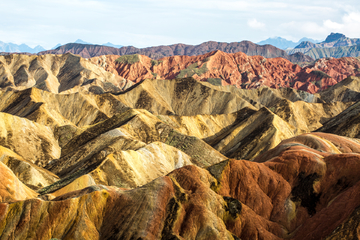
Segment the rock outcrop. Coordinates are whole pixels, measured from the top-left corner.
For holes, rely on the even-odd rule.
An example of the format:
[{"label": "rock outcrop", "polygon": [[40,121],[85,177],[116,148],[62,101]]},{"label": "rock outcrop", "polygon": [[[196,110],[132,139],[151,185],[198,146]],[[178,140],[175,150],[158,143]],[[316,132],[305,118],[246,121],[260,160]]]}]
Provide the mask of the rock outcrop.
[{"label": "rock outcrop", "polygon": [[293,88],[313,93],[318,92],[338,83],[349,76],[359,76],[360,62],[358,58],[324,59],[320,59],[313,64],[303,67],[303,68],[283,58],[273,58],[269,59],[259,56],[248,56],[243,53],[226,53],[219,51],[215,51],[207,54],[196,56],[178,56],[161,58],[160,60],[153,60],[145,56],[139,55],[115,56],[108,56],[96,57],[89,60],[96,65],[102,66],[108,71],[118,75],[123,78],[136,82],[146,79],[170,79],[188,77],[192,77],[200,81],[207,81],[215,85],[234,85],[239,88],[246,89],[267,86],[271,88]]}]

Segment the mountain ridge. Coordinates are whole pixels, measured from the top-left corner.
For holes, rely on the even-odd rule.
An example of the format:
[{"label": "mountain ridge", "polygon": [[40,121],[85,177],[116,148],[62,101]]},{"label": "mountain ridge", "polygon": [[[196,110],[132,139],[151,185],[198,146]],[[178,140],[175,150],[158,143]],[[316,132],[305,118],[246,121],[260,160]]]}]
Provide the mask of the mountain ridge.
[{"label": "mountain ridge", "polygon": [[[245,89],[258,88],[262,86],[267,86],[272,88],[289,87],[314,93],[322,90],[341,81],[349,76],[356,76],[360,74],[357,69],[360,67],[360,61],[356,58],[330,59],[321,59],[308,66],[302,67],[287,60],[282,58],[275,58],[267,59],[260,56],[248,56],[242,52],[234,53],[226,53],[219,50],[202,55],[196,56],[179,56],[165,57],[159,60],[152,60],[145,56],[140,55],[95,57],[89,60],[97,65],[104,66],[106,70],[129,80],[138,82],[144,79],[148,78],[171,79],[185,77],[192,77],[200,81],[207,81],[219,85],[235,85],[236,87]],[[133,62],[128,62],[131,57]]]},{"label": "mountain ridge", "polygon": [[360,56],[360,38],[347,38],[344,34],[338,33],[332,33],[322,42],[318,43],[314,43],[307,41],[301,43],[293,49],[287,50],[285,51],[289,54],[293,54],[299,52],[303,53],[308,56],[314,59],[324,58],[329,57],[341,58],[342,57],[356,57]]},{"label": "mountain ridge", "polygon": [[130,46],[128,47],[114,48],[101,45],[95,45],[71,43],[63,45],[56,49],[40,52],[39,55],[50,54],[63,54],[67,52],[80,55],[85,58],[89,58],[102,55],[123,55],[138,54],[145,55],[156,60],[166,56],[185,55],[192,56],[204,54],[216,50],[220,50],[229,53],[243,52],[248,55],[260,55],[268,58],[281,57],[288,58],[294,61],[301,62],[309,62],[314,60],[301,54],[302,55],[294,57],[288,55],[285,51],[269,45],[265,46],[261,46],[248,41],[228,43],[222,42],[209,41],[198,45],[175,44],[166,46],[149,47],[140,49]]},{"label": "mountain ridge", "polygon": [[14,54],[0,57],[0,67],[2,71],[0,75],[0,86],[5,89],[20,90],[33,87],[56,93],[88,91],[96,93],[110,92],[115,93],[122,92],[133,85],[146,79],[171,79],[191,77],[199,81],[208,82],[214,85],[233,85],[239,88],[246,89],[259,88],[263,86],[274,88],[293,88],[313,93],[323,90],[341,81],[349,76],[360,76],[360,60],[356,58],[328,59],[321,59],[308,66],[302,67],[282,58],[273,58],[269,59],[259,56],[248,56],[243,53],[225,53],[218,50],[203,55],[195,56],[179,56],[165,57],[159,60],[155,60],[143,55],[107,55],[88,59],[69,53],[61,55],[26,55]]},{"label": "mountain ridge", "polygon": [[41,46],[39,45],[33,48],[32,48],[25,44],[21,44],[19,45],[12,43],[7,43],[0,41],[0,52],[9,52],[13,53],[17,52],[19,53],[21,52],[35,54],[46,50]]},{"label": "mountain ridge", "polygon": [[285,50],[289,48],[294,48],[304,41],[308,41],[313,43],[317,43],[322,41],[304,37],[302,38],[297,42],[292,41],[281,37],[275,37],[273,38],[269,38],[265,40],[256,43],[262,45],[264,45],[269,44],[281,49]]}]

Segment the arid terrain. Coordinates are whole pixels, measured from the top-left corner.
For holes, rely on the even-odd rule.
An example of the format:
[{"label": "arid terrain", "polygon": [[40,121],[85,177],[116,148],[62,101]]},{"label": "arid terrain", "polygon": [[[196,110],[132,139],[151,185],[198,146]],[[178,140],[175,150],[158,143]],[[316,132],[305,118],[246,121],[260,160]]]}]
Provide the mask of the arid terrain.
[{"label": "arid terrain", "polygon": [[126,239],[186,239],[277,240],[360,239],[360,211],[360,60],[354,57],[334,58],[321,58],[311,63],[295,64],[285,58],[276,57],[250,56],[242,52],[227,53],[218,50],[205,53],[194,52],[193,56],[163,56],[153,59],[140,53],[132,55],[104,55],[86,58],[71,53],[35,55],[13,54],[0,57],[0,239]]},{"label": "arid terrain", "polygon": [[98,94],[107,92],[119,93],[146,79],[164,79],[169,80],[190,77],[203,82],[207,82],[217,86],[225,86],[232,85],[241,89],[258,89],[262,87],[278,88],[290,88],[311,93],[316,93],[336,84],[350,76],[360,76],[360,59],[352,57],[321,59],[302,67],[283,58],[265,58],[261,56],[248,56],[242,52],[234,53],[225,53],[220,50],[197,56],[181,56],[165,57],[159,60],[155,60],[143,55],[105,55],[88,59],[69,53],[61,55],[26,55],[14,54],[0,57],[0,89],[22,90],[34,87],[55,93],[69,93],[81,91],[93,92]]}]

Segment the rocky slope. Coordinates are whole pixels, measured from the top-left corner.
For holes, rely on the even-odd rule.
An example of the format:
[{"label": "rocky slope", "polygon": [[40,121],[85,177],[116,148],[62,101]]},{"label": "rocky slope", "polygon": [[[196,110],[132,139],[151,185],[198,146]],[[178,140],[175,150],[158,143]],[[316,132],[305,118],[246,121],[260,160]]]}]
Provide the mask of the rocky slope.
[{"label": "rocky slope", "polygon": [[347,57],[360,57],[360,38],[349,38],[342,34],[338,33],[332,33],[322,42],[316,44],[308,41],[304,41],[293,49],[286,50],[287,53],[292,55],[296,53],[302,53],[314,59],[327,58],[332,57],[336,58]]},{"label": "rocky slope", "polygon": [[26,55],[12,54],[13,55],[0,56],[0,88],[7,88],[20,90],[33,87],[56,93],[66,91],[70,92],[84,90],[96,92],[117,92],[131,85],[128,81],[110,73],[92,64],[87,60],[71,54],[59,55],[30,56]]},{"label": "rocky slope", "polygon": [[304,41],[299,44],[299,45],[294,48],[296,49],[300,49],[309,47],[310,48],[328,48],[335,47],[352,46],[360,44],[360,39],[358,38],[349,38],[344,35],[345,34],[337,33],[331,33],[323,42],[317,43],[313,43],[308,41]]},{"label": "rocky slope", "polygon": [[326,59],[321,59],[310,65],[302,68],[282,58],[276,58],[268,59],[258,56],[248,56],[242,53],[238,53],[230,54],[219,51],[215,51],[204,55],[190,57],[188,56],[176,56],[163,58],[157,61],[141,55],[115,56],[105,56],[92,58],[90,61],[95,64],[103,67],[108,71],[118,75],[126,79],[137,82],[147,78],[168,79],[191,77],[201,81],[207,81],[216,85],[234,85],[242,89],[257,88],[263,86],[267,86],[273,88],[286,87],[290,87],[314,93],[324,89],[337,83],[349,76],[356,76],[360,75],[360,60],[356,58]]},{"label": "rocky slope", "polygon": [[312,64],[302,68],[282,58],[273,58],[269,59],[259,56],[248,56],[242,53],[229,54],[220,51],[216,51],[204,55],[194,56],[182,56],[166,57],[159,60],[154,60],[142,55],[128,55],[124,56],[114,55],[103,56],[86,59],[68,53],[63,55],[48,55],[38,56],[16,55],[0,56],[0,88],[5,89],[21,90],[34,87],[55,93],[88,92],[99,94],[107,92],[114,93],[120,93],[135,84],[146,79],[170,79],[192,77],[200,81],[206,81],[216,85],[234,85],[239,88],[247,89],[267,86],[271,88],[290,87],[313,93],[323,90],[341,81],[347,77],[360,75],[360,60],[356,58],[326,59],[321,59]]},{"label": "rocky slope", "polygon": [[40,55],[49,54],[64,54],[68,52],[79,55],[82,57],[87,58],[104,55],[128,55],[137,54],[144,55],[156,60],[165,57],[181,55],[191,56],[202,55],[213,51],[218,50],[228,53],[242,52],[250,56],[259,55],[268,58],[282,57],[295,62],[305,62],[314,61],[310,57],[300,53],[293,55],[288,55],[285,51],[270,45],[261,46],[248,41],[227,43],[221,42],[210,41],[197,45],[173,44],[175,45],[151,47],[139,49],[132,46],[118,48],[108,47],[101,45],[94,45],[70,43],[52,50],[44,51],[39,53]]},{"label": "rocky slope", "polygon": [[349,57],[359,57],[360,55],[360,43],[359,45],[351,46],[338,47],[326,48],[312,48],[307,52],[306,53],[307,55],[314,59],[327,58],[332,57],[336,58]]},{"label": "rocky slope", "polygon": [[174,239],[315,239],[320,239],[340,233],[333,230],[343,222],[345,226],[341,234],[347,236],[358,234],[350,227],[346,227],[358,207],[356,197],[359,192],[359,178],[357,172],[359,156],[353,152],[359,151],[360,145],[356,141],[325,134],[306,134],[285,141],[266,156],[260,156],[253,162],[241,160],[227,160],[205,169],[194,166],[189,166],[178,169],[166,176],[158,178],[140,188],[132,190],[96,185],[79,190],[65,193],[51,200],[48,195],[30,199],[35,193],[29,190],[28,196],[19,196],[16,203],[5,201],[0,204],[2,216],[1,224],[3,234],[12,235],[17,238],[44,239],[56,238],[61,239]]},{"label": "rocky slope", "polygon": [[276,37],[272,37],[274,38],[269,38],[265,40],[259,42],[256,44],[263,45],[269,44],[284,50],[289,49],[295,48],[297,46],[301,43],[306,41],[309,42],[314,43],[318,43],[322,41],[304,37],[299,40],[298,42],[294,42],[290,40],[284,39],[286,38]]},{"label": "rocky slope", "polygon": [[[360,104],[358,100],[356,103],[350,106],[346,109],[336,116],[330,119],[322,126],[316,131],[318,131],[337,134],[338,135],[352,137],[360,138],[360,133],[359,116]],[[359,95],[356,95],[356,99],[359,99]]]},{"label": "rocky slope", "polygon": [[[104,60],[109,67],[111,62],[107,57],[96,58],[98,67],[93,61],[67,54],[60,56],[17,56],[2,64],[8,75],[13,74],[11,66],[23,65],[29,76],[35,76],[39,64],[49,75],[48,82],[52,79],[65,89],[70,85],[78,86],[76,91],[70,88],[60,93],[37,88],[19,89],[7,88],[0,91],[0,235],[4,239],[239,239],[335,239],[358,236],[359,182],[360,144],[357,118],[360,93],[358,77],[350,77],[321,92],[314,94],[289,88],[273,89],[265,86],[254,89],[240,89],[230,85],[218,86],[191,78],[147,79],[119,92],[93,92],[74,83],[73,73],[80,74],[80,82],[90,75],[105,82],[118,78],[117,68],[105,70]],[[197,62],[211,66],[219,60],[225,68],[232,65],[228,54],[217,52],[223,57],[204,59],[198,57]],[[158,67],[159,73],[162,65],[175,67],[178,56],[149,67]],[[150,63],[151,59],[139,55],[139,62],[122,66],[136,67]],[[239,58],[246,57],[254,62],[262,58],[233,54]],[[334,69],[348,66],[346,61],[341,65],[332,64]],[[54,80],[60,78],[57,72],[65,74],[61,81]],[[318,62],[318,68],[328,63]],[[291,66],[290,62],[284,60],[283,64]],[[184,59],[197,58],[184,55]],[[53,66],[57,62],[62,64]]]}]

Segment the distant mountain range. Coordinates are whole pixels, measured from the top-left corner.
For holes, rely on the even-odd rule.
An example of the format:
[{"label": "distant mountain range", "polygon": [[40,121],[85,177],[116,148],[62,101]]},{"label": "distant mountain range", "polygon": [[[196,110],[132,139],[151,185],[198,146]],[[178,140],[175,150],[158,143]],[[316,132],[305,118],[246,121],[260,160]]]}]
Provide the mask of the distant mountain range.
[{"label": "distant mountain range", "polygon": [[316,59],[327,57],[333,57],[337,58],[344,57],[360,57],[360,38],[347,38],[344,34],[338,33],[331,33],[323,42],[317,43],[313,43],[309,41],[305,41],[301,43],[293,49],[285,51],[289,54],[293,54],[297,52],[303,53],[311,58]]},{"label": "distant mountain range", "polygon": [[259,55],[268,58],[273,58],[280,57],[285,58],[293,62],[311,62],[313,59],[301,53],[297,53],[293,55],[289,55],[283,50],[270,45],[261,46],[249,41],[227,43],[221,42],[210,41],[197,45],[176,44],[167,46],[160,46],[144,48],[137,48],[132,46],[117,48],[109,47],[102,45],[96,45],[72,43],[67,44],[57,48],[57,49],[41,52],[38,54],[63,54],[68,52],[79,55],[85,58],[89,58],[102,55],[124,55],[139,54],[147,56],[153,59],[159,59],[163,57],[167,57],[179,55],[195,56],[205,54],[216,50],[220,50],[227,53],[233,53],[242,52],[250,56]]},{"label": "distant mountain range", "polygon": [[[120,45],[116,45],[109,42],[102,44],[102,46],[107,46],[109,47],[120,48],[124,46]],[[81,39],[77,39],[74,43],[81,44],[94,45],[98,45],[96,44],[91,43],[81,40]],[[57,44],[56,46],[51,49],[52,50],[62,46],[62,44]],[[42,51],[44,51],[43,49]]]},{"label": "distant mountain range", "polygon": [[321,42],[320,40],[316,40],[309,38],[304,37],[297,42],[295,42],[288,40],[284,38],[279,37],[275,37],[273,38],[269,38],[260,42],[259,42],[256,44],[263,45],[269,44],[281,49],[286,50],[284,49],[294,48],[303,42],[307,41],[305,42],[317,43]]},{"label": "distant mountain range", "polygon": [[[36,54],[43,51],[46,51],[46,49],[39,45],[33,48],[32,48],[25,44],[18,45],[13,43],[7,43],[0,41],[0,52],[5,53],[27,53]],[[111,47],[120,48],[124,46],[120,45],[116,45],[109,42],[106,43],[102,45]],[[80,39],[78,39],[73,43],[82,44],[87,44],[94,45],[94,44],[87,42],[84,41]],[[63,45],[59,43],[50,50],[53,50]]]},{"label": "distant mountain range", "polygon": [[116,45],[109,42],[101,45],[91,43],[78,39],[73,43],[69,43],[64,45],[58,44],[50,50],[46,50],[40,46],[31,48],[25,44],[18,45],[11,43],[6,43],[0,42],[0,55],[5,55],[18,52],[32,54],[63,54],[68,52],[79,55],[85,58],[89,58],[102,55],[124,55],[139,54],[147,56],[153,59],[158,59],[165,57],[180,55],[195,56],[218,50],[228,53],[242,52],[250,56],[259,55],[268,58],[283,57],[295,63],[306,62],[311,62],[317,59],[327,57],[333,57],[337,58],[344,57],[360,57],[360,38],[349,38],[340,33],[332,33],[322,42],[308,38],[303,38],[296,42],[290,41],[280,37],[270,38],[256,44],[249,41],[234,42],[230,43],[210,41],[202,43],[198,45],[176,44],[165,46],[159,46],[143,48],[138,48],[131,46]]},{"label": "distant mountain range", "polygon": [[337,47],[352,46],[360,44],[360,39],[358,38],[349,38],[344,35],[345,34],[337,33],[331,33],[324,41],[316,44],[306,41],[303,42],[296,47],[297,49],[302,48],[309,48],[307,47],[314,48],[326,48]]},{"label": "distant mountain range", "polygon": [[51,49],[55,49],[63,45],[59,43],[54,47]]},{"label": "distant mountain range", "polygon": [[0,41],[0,52],[11,52],[15,53],[19,52],[36,53],[46,50],[44,48],[39,45],[34,48],[32,48],[25,44],[18,45],[13,43],[7,43]]},{"label": "distant mountain range", "polygon": [[107,46],[116,48],[120,48],[124,46],[120,45],[116,45],[109,42],[106,43],[102,45],[105,46]]}]

